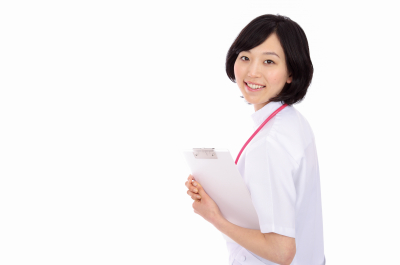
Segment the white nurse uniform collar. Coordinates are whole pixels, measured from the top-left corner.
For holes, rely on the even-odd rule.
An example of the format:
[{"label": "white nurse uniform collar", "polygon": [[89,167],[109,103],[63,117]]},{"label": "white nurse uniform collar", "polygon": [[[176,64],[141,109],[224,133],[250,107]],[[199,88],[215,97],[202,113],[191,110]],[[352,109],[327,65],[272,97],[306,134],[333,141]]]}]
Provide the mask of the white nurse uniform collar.
[{"label": "white nurse uniform collar", "polygon": [[255,131],[269,116],[271,114],[276,110],[283,105],[281,102],[270,102],[257,111],[251,114],[251,118],[253,119],[253,125]]}]

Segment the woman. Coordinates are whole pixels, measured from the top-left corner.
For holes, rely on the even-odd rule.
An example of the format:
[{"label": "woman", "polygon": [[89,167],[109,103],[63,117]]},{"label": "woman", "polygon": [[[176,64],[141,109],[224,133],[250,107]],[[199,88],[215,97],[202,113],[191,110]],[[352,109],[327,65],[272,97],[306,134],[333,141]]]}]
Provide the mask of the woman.
[{"label": "woman", "polygon": [[221,232],[225,234],[237,243],[226,242],[230,254],[229,265],[246,264],[274,264],[321,265],[325,264],[319,170],[316,148],[313,132],[307,121],[292,105],[303,99],[311,82],[313,74],[313,66],[310,58],[308,42],[304,32],[298,24],[285,16],[263,15],[253,20],[243,29],[229,49],[226,59],[226,71],[229,78],[237,84],[245,100],[254,106],[255,113],[251,115],[256,130],[274,112],[280,108],[279,112],[268,121],[247,145],[237,162],[237,166],[251,194],[252,201],[259,219],[260,230],[243,228],[229,222],[221,214],[218,207],[191,175],[186,183],[188,193],[194,201],[193,205],[194,211],[212,224]]}]

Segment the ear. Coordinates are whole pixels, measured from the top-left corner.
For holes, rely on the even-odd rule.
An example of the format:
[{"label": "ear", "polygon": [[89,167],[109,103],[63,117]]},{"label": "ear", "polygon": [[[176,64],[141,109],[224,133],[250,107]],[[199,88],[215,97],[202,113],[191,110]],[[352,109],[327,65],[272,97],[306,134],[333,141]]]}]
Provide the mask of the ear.
[{"label": "ear", "polygon": [[287,80],[287,84],[288,82],[290,84],[292,81],[292,74],[290,74]]}]

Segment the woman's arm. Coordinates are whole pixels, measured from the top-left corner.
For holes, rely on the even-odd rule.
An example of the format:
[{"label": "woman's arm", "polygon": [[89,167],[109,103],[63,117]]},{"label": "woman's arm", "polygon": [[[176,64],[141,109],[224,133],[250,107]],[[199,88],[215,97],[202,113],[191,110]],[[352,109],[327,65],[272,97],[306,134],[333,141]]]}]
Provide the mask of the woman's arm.
[{"label": "woman's arm", "polygon": [[[194,201],[193,204],[194,212],[200,215],[215,226],[218,230],[226,235],[243,247],[259,256],[278,264],[286,265],[290,265],[296,253],[296,248],[295,239],[293,238],[274,233],[267,233],[263,234],[260,230],[249,229],[241,227],[231,223],[224,218],[215,202],[208,195],[197,181],[192,182],[192,178],[191,174],[185,184],[188,189],[188,195],[190,195]],[[199,194],[202,199],[197,199]]]},{"label": "woman's arm", "polygon": [[267,233],[263,234],[260,230],[249,229],[241,227],[231,223],[221,216],[216,217],[212,222],[212,223],[218,230],[226,235],[243,247],[259,256],[278,264],[287,265],[291,264],[296,252],[296,248],[295,239],[293,238],[274,233]]}]

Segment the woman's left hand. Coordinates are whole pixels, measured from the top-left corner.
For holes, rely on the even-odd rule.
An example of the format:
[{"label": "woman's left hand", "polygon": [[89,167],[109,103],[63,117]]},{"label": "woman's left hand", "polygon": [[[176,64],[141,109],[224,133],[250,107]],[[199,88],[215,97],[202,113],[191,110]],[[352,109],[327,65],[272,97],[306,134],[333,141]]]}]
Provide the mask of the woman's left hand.
[{"label": "woman's left hand", "polygon": [[195,199],[192,205],[195,213],[200,215],[201,216],[206,220],[212,224],[216,224],[215,223],[218,219],[222,217],[222,215],[219,209],[219,208],[212,198],[207,194],[203,188],[198,182],[194,181],[191,183],[198,189],[198,193],[201,197],[201,199]]}]

